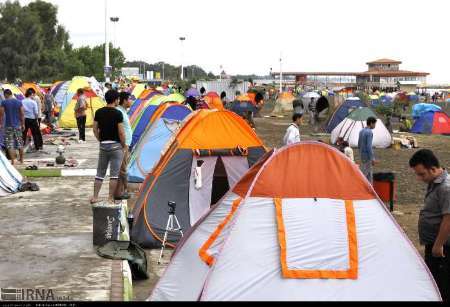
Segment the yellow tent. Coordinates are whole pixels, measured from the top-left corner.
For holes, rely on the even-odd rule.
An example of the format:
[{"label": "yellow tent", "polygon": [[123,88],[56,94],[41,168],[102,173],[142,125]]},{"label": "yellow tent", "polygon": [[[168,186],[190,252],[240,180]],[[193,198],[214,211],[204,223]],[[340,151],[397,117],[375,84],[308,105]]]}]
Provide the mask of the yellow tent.
[{"label": "yellow tent", "polygon": [[77,93],[78,88],[84,89],[84,94],[87,99],[88,108],[86,112],[87,117],[86,122],[86,127],[92,127],[93,123],[93,118],[96,111],[106,105],[105,104],[104,100],[98,96],[98,94],[92,87],[92,82],[89,78],[83,77],[74,77],[70,83],[65,94],[64,93],[64,98],[61,104],[59,118],[59,127],[64,128],[77,128],[76,119],[74,113],[74,108],[78,98]]}]

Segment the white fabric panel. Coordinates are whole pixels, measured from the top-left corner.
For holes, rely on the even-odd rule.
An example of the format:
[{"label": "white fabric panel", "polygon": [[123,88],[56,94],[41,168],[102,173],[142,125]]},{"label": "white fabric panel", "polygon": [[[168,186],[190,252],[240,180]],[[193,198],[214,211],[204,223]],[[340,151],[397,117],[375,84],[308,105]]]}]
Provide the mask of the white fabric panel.
[{"label": "white fabric panel", "polygon": [[[214,173],[215,166],[217,161],[217,157],[194,157],[193,159],[191,171],[189,193],[189,199],[190,221],[191,226],[195,224],[210,208],[211,202],[212,184]],[[196,169],[198,160],[204,161],[201,167],[202,171],[202,186],[199,190],[195,186],[195,178],[194,173]]]},{"label": "white fabric panel", "polygon": [[13,167],[0,150],[0,183],[1,183],[0,187],[6,192],[16,193],[23,179],[22,175],[16,170],[14,166]]},{"label": "white fabric panel", "polygon": [[[199,256],[199,250],[214,231],[219,223],[223,221],[230,211],[233,203],[238,197],[238,196],[230,192],[224,199],[219,206],[214,207],[211,213],[192,232],[182,246],[179,246],[169,265],[155,287],[151,296],[149,299],[155,301],[196,301],[199,297],[209,270],[209,266],[204,263]],[[217,251],[223,241],[224,236],[229,232],[226,226],[222,233],[217,239],[213,250]]]},{"label": "white fabric panel", "polygon": [[[354,205],[357,231],[359,266],[358,279],[284,279],[281,274],[279,246],[274,204],[271,199],[263,199],[249,198],[241,207],[234,226],[209,276],[201,300],[238,300],[333,301],[431,301],[439,299],[439,295],[425,265],[417,253],[391,219],[389,215],[376,200],[366,201],[356,201]],[[289,231],[298,231],[293,228]]]},{"label": "white fabric panel", "polygon": [[343,271],[349,269],[349,247],[345,205],[344,201],[327,199],[296,199],[286,199],[282,201],[282,215],[285,227],[286,245],[286,256],[288,269],[295,270],[336,270]]},{"label": "white fabric panel", "polygon": [[225,167],[228,179],[230,189],[234,187],[237,182],[241,179],[244,174],[248,171],[249,167],[247,157],[221,157]]},{"label": "white fabric panel", "polygon": [[[359,133],[366,125],[366,121],[354,121],[350,119],[346,118],[332,131],[331,136],[331,141],[334,145],[339,137],[344,137],[344,140],[348,141],[350,146],[356,148],[358,147]],[[386,148],[390,146],[392,141],[392,138],[389,132],[381,120],[377,119],[376,127],[373,131],[373,147],[378,148]]]}]

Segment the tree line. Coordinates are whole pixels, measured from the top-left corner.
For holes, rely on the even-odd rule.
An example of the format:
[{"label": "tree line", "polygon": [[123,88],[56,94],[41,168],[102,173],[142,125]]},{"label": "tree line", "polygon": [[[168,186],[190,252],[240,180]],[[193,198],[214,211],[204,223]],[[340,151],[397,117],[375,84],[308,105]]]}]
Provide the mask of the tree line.
[{"label": "tree line", "polygon": [[[53,4],[40,0],[35,1],[23,6],[17,1],[8,1],[0,4],[0,80],[4,79],[12,82],[18,79],[23,81],[52,82],[56,80],[67,80],[77,75],[88,76],[94,76],[99,80],[103,79],[104,73],[104,44],[92,47],[84,46],[75,49],[70,41],[69,32],[59,23],[57,18],[58,8]],[[166,79],[178,80],[180,76],[180,67],[161,62],[151,64],[140,61],[127,62],[121,49],[110,45],[110,64],[113,68],[113,77],[119,75],[121,68],[125,66],[134,67],[145,67],[145,70],[153,71],[162,73],[164,68],[164,75]],[[195,65],[184,67],[184,75],[190,80],[214,78],[212,73],[206,73],[202,68]]]}]

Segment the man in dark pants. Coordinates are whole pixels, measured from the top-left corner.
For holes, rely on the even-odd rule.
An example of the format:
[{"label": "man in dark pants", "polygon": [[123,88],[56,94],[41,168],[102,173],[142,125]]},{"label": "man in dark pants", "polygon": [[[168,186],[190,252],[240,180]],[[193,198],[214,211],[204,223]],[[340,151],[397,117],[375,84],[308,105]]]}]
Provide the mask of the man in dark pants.
[{"label": "man in dark pants", "polygon": [[86,122],[87,114],[86,116],[87,104],[86,99],[84,95],[84,90],[80,88],[80,89],[77,90],[77,97],[78,95],[77,101],[74,108],[75,116],[77,122],[77,126],[79,131],[79,143],[85,143],[85,134]]},{"label": "man in dark pants", "polygon": [[43,149],[43,141],[38,122],[39,114],[38,107],[36,101],[32,98],[35,92],[31,87],[26,91],[25,96],[26,98],[22,102],[24,111],[25,123],[25,128],[23,132],[23,143],[26,144],[28,130],[31,130],[32,135],[35,148],[38,151]]},{"label": "man in dark pants", "polygon": [[425,246],[425,261],[435,280],[440,290],[443,301],[449,301],[450,297],[450,191],[450,177],[445,169],[441,167],[438,160],[432,151],[424,149],[415,153],[412,157],[409,162],[410,167],[414,170],[419,180],[428,184],[425,200],[425,204],[420,213],[418,225],[420,243]]}]

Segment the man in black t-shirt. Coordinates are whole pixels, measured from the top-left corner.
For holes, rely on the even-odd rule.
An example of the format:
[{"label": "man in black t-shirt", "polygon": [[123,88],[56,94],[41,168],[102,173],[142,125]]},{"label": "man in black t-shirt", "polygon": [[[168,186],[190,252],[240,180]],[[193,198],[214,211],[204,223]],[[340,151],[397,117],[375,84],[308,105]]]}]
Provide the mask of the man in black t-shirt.
[{"label": "man in black t-shirt", "polygon": [[114,193],[116,189],[120,171],[121,164],[123,159],[125,144],[125,134],[123,124],[123,118],[122,114],[116,107],[119,101],[119,93],[114,90],[110,90],[104,94],[107,106],[96,111],[94,119],[93,131],[95,136],[100,143],[99,157],[97,170],[97,174],[95,178],[94,189],[94,195],[91,199],[91,204],[98,202],[99,193],[109,165],[110,169],[109,198],[110,203],[114,201]]}]

